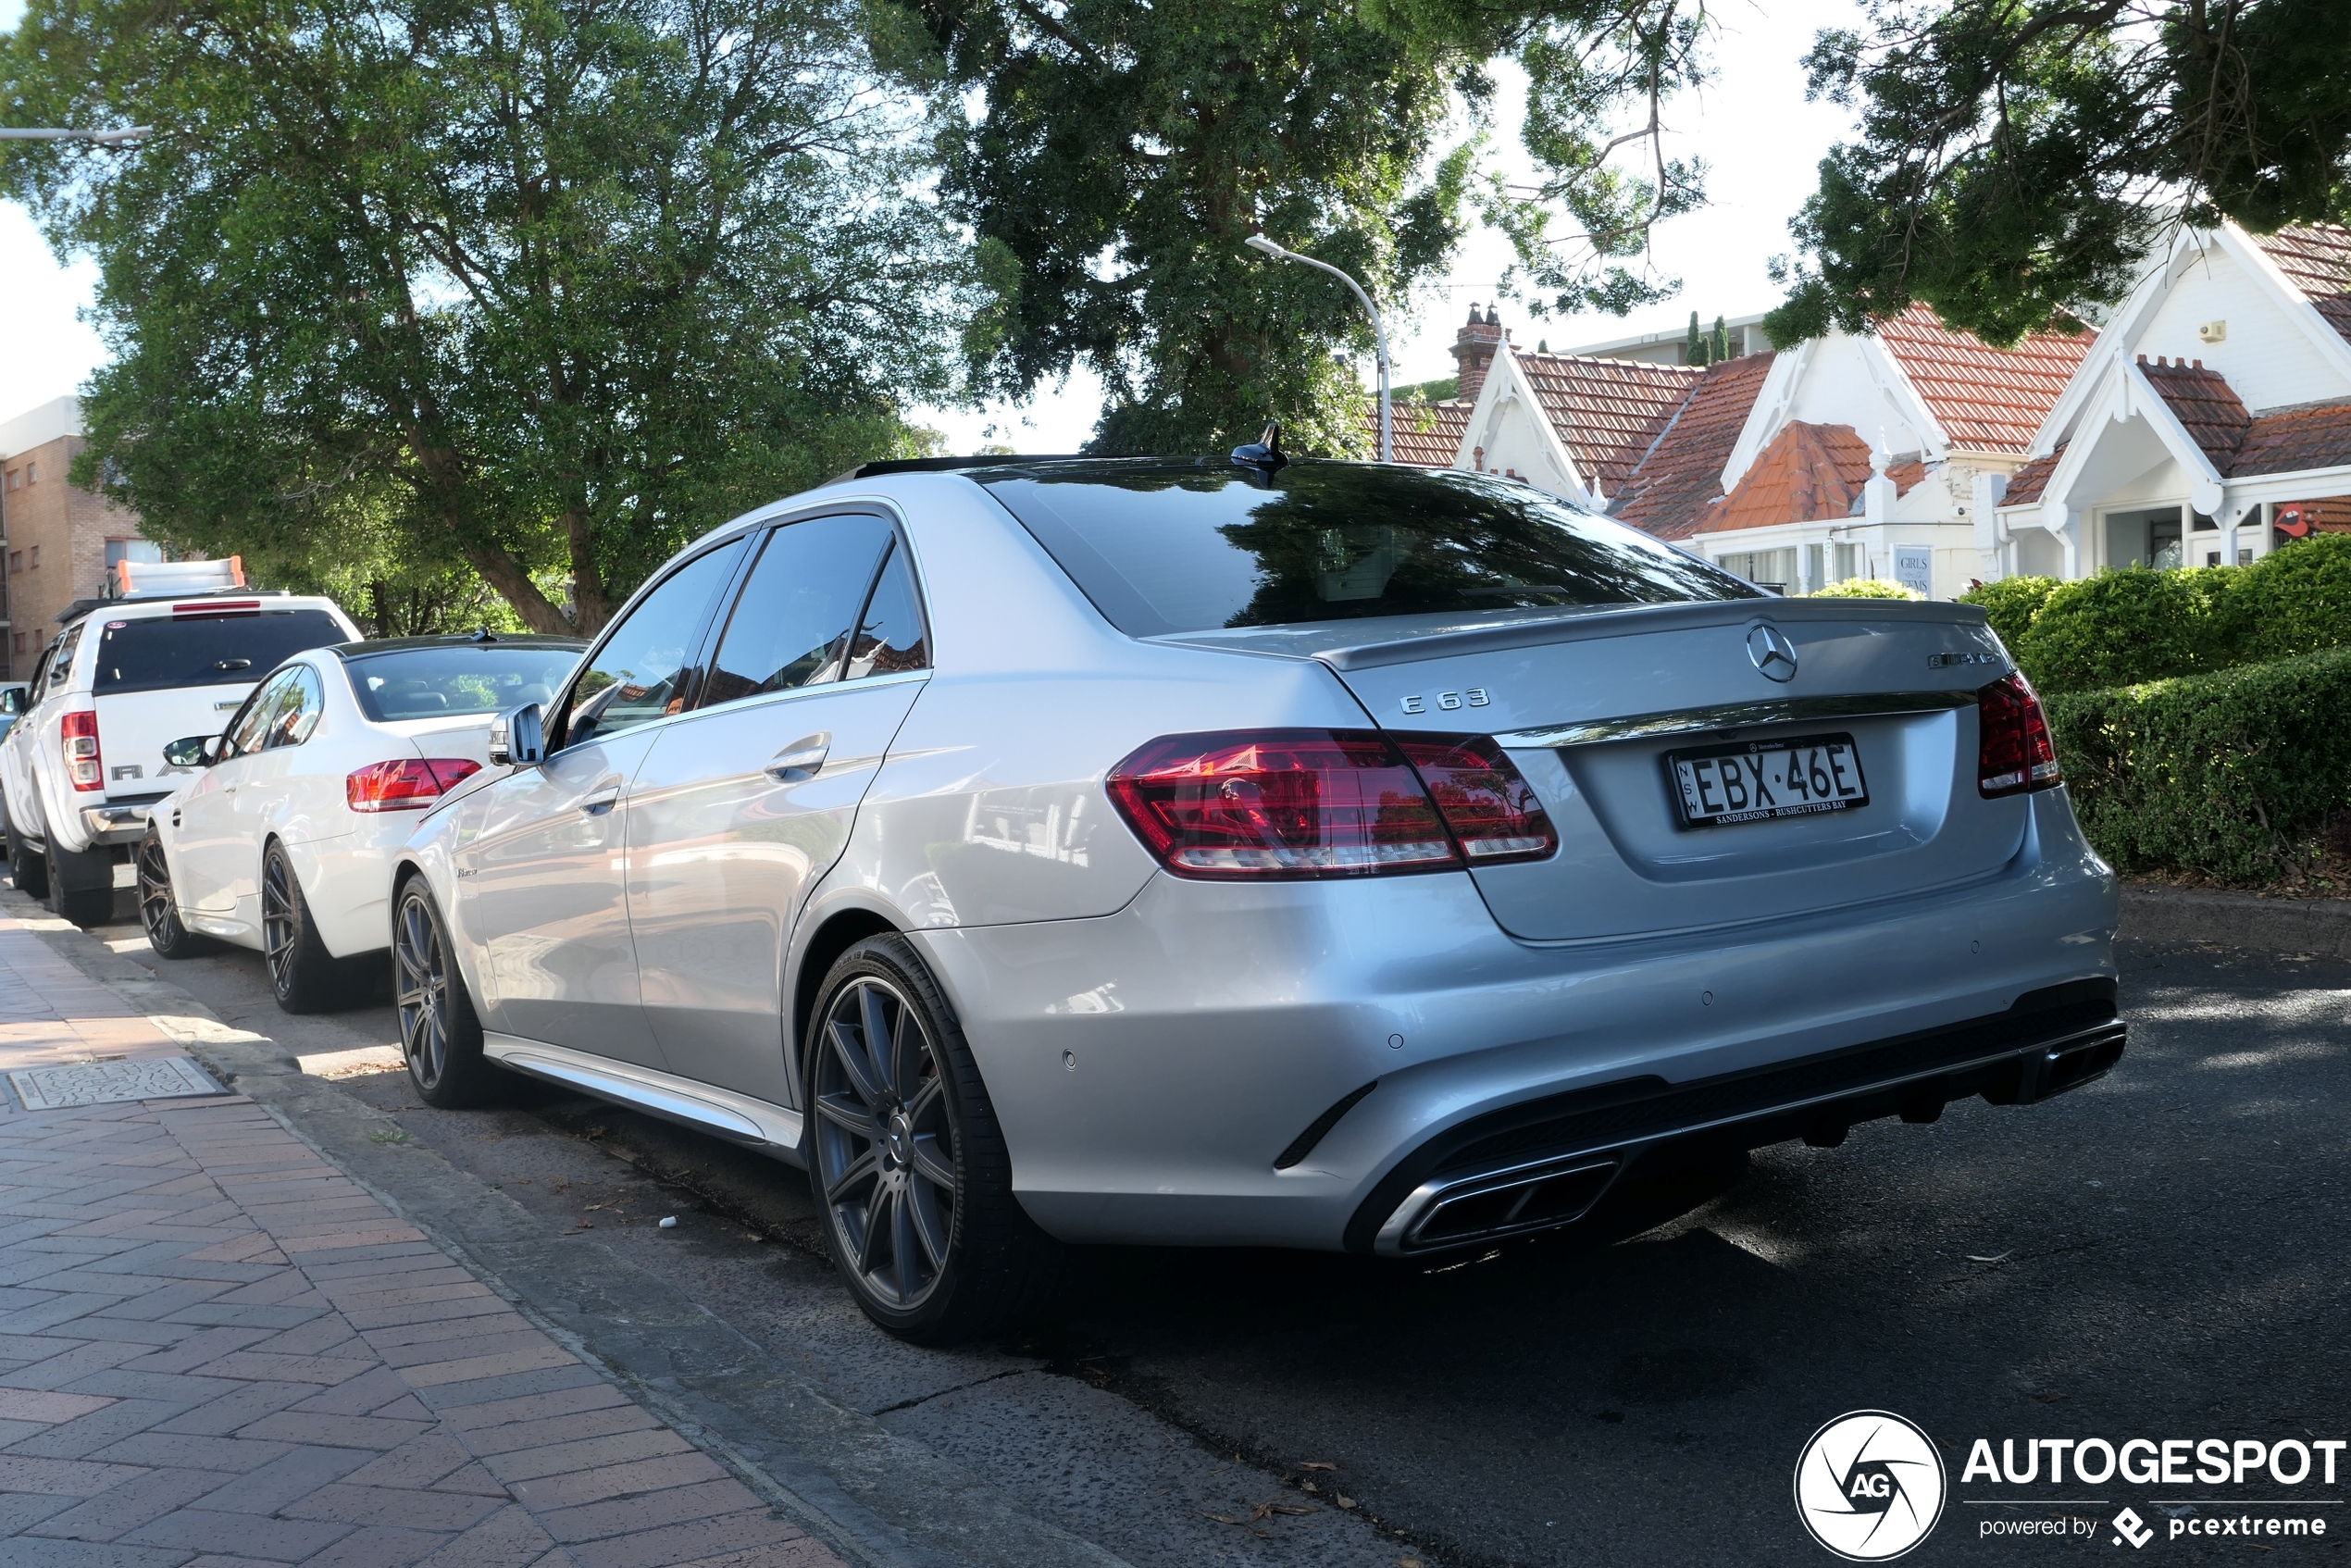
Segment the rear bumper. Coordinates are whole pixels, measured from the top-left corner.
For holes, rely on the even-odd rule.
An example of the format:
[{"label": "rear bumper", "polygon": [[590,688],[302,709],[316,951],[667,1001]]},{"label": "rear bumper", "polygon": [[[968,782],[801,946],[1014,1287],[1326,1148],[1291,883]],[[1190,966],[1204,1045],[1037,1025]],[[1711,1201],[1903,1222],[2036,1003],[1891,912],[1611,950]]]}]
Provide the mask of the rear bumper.
[{"label": "rear bumper", "polygon": [[[1387,1225],[1432,1176],[1492,1176],[1513,1160],[1604,1154],[1612,1171],[1721,1123],[1725,1141],[1772,1142],[1971,1093],[2024,1101],[2087,1075],[2064,1045],[2061,1067],[2026,1069],[2029,1057],[2062,1043],[2038,1021],[1994,1027],[2036,994],[2084,981],[2110,989],[2118,896],[2110,872],[2083,845],[2060,790],[2037,795],[2026,850],[2001,874],[1959,887],[1810,916],[1613,943],[1535,945],[1504,935],[1462,873],[1250,887],[1156,877],[1120,913],[1101,918],[909,931],[954,1002],[1012,1150],[1014,1190],[1040,1226],[1066,1240],[1374,1249]],[[1564,1098],[1589,1094],[1610,1104],[1642,1102],[1641,1117],[1587,1137],[1547,1134],[1514,1151],[1472,1147],[1502,1125],[1543,1122]]]},{"label": "rear bumper", "polygon": [[79,814],[91,845],[114,845],[135,844],[143,838],[152,808],[168,796],[161,794],[147,798],[111,801],[105,804],[81,807]]},{"label": "rear bumper", "polygon": [[2126,1048],[2126,1027],[2116,1015],[2116,982],[2101,977],[2030,992],[2003,1013],[1770,1066],[1678,1084],[1648,1075],[1531,1101],[1457,1125],[1424,1143],[1385,1176],[1351,1217],[1345,1237],[1347,1250],[1395,1256],[1437,1251],[1574,1224],[1625,1173],[1644,1162],[1757,1148],[1798,1138],[1833,1145],[1856,1123],[1899,1114],[1909,1121],[1933,1121],[1949,1101],[1980,1095],[1995,1104],[2032,1103],[2091,1082],[2112,1068]]}]

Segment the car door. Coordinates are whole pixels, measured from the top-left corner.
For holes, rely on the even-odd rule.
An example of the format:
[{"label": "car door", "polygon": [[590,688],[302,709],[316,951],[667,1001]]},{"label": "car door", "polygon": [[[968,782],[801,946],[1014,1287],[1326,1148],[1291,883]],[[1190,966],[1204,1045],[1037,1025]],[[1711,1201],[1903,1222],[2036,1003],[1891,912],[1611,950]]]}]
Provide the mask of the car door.
[{"label": "car door", "polygon": [[641,1008],[624,890],[628,786],[659,731],[691,702],[708,622],[742,554],[739,538],[695,556],[671,571],[636,603],[576,671],[547,726],[549,754],[541,765],[520,767],[468,800],[462,848],[454,857],[460,923],[479,953],[486,1022],[503,1032],[656,1068],[663,1061]]},{"label": "car door", "polygon": [[281,670],[257,687],[231,719],[224,733],[219,758],[189,784],[173,804],[172,830],[174,888],[182,910],[227,916],[234,915],[241,890],[256,887],[258,849],[245,839],[238,813],[241,796],[262,763],[264,739],[271,722],[297,690],[297,677],[292,669]]},{"label": "car door", "polygon": [[236,919],[260,927],[261,874],[266,840],[284,818],[289,782],[304,765],[302,749],[317,726],[325,703],[319,674],[306,663],[288,666],[272,678],[273,699],[261,709],[255,732],[256,754],[237,759],[242,771],[229,809],[230,836],[236,843],[230,887]]},{"label": "car door", "polygon": [[630,799],[628,900],[645,1010],[672,1072],[784,1105],[795,1099],[783,1045],[781,967],[787,937],[802,899],[842,852],[858,804],[927,675],[927,643],[913,572],[890,523],[876,515],[844,514],[797,521],[770,531],[726,623],[698,710],[663,732],[640,771]]}]

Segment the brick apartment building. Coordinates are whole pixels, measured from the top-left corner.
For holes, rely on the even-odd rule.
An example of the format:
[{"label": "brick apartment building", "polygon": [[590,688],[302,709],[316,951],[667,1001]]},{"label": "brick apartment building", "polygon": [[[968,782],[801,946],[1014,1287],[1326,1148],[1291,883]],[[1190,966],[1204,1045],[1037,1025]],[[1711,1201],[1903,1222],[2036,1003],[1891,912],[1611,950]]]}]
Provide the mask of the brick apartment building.
[{"label": "brick apartment building", "polygon": [[56,628],[56,616],[76,600],[98,597],[105,576],[118,560],[161,560],[162,551],[143,537],[136,516],[68,479],[72,460],[83,448],[78,399],[67,395],[0,423],[0,550],[5,550],[6,570],[0,580],[0,681],[24,679]]}]

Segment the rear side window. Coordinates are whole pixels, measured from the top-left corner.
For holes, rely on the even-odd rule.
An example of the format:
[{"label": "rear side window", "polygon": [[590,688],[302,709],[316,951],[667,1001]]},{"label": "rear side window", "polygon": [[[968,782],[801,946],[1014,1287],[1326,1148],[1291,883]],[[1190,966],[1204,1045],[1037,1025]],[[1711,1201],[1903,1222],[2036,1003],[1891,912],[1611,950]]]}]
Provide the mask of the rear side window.
[{"label": "rear side window", "polygon": [[704,706],[841,679],[860,615],[875,579],[876,570],[894,538],[889,523],[870,515],[846,515],[809,519],[773,531],[734,609],[715,657]]},{"label": "rear side window", "polygon": [[324,610],[299,610],[180,615],[104,622],[93,684],[95,694],[251,682],[292,654],[346,641],[350,634]]},{"label": "rear side window", "polygon": [[489,643],[355,655],[344,660],[357,701],[370,721],[384,722],[497,713],[527,703],[550,704],[586,646],[556,647]]},{"label": "rear side window", "polygon": [[1265,481],[1236,464],[1048,464],[978,477],[1121,631],[1142,636],[1397,616],[1440,616],[1470,621],[1505,612],[1760,597],[1755,588],[1648,535],[1521,485],[1462,470],[1411,470],[1311,461],[1292,463]]}]

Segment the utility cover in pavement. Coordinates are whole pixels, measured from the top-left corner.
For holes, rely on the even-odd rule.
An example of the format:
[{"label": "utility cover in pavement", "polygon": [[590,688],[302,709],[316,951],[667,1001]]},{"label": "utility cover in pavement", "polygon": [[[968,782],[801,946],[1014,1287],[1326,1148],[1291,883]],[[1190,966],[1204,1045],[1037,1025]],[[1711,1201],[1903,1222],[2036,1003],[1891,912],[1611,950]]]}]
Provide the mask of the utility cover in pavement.
[{"label": "utility cover in pavement", "polygon": [[5,1076],[29,1112],[124,1101],[227,1094],[191,1057],[173,1057],[82,1063],[11,1071]]}]

